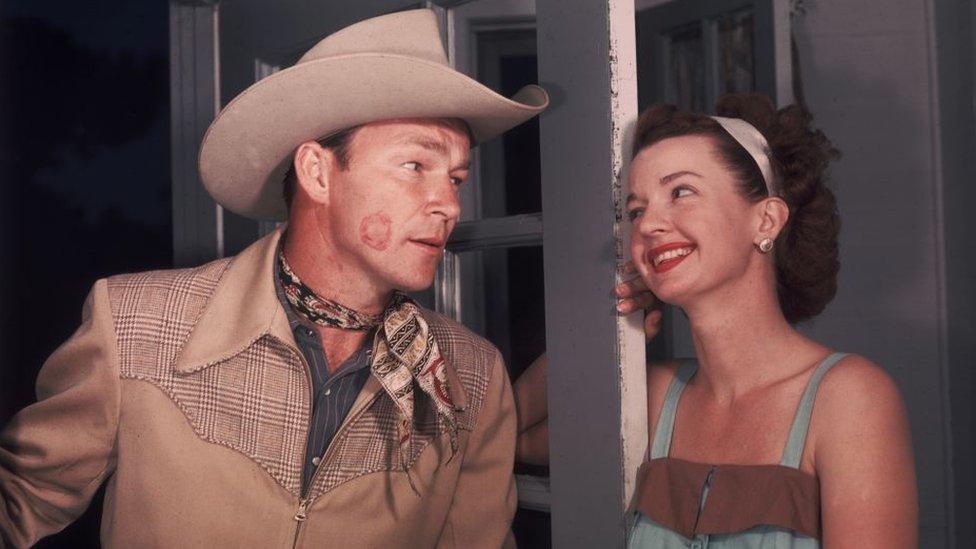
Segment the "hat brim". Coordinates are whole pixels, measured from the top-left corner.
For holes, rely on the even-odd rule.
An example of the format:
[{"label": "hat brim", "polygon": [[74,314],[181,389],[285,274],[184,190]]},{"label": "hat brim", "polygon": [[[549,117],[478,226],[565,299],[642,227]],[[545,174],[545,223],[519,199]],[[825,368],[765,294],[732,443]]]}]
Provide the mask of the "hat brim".
[{"label": "hat brim", "polygon": [[286,208],[282,194],[282,181],[296,147],[303,142],[317,139],[343,129],[375,121],[399,118],[460,118],[468,123],[476,144],[492,138],[540,113],[548,104],[548,96],[540,86],[526,86],[510,99],[447,66],[409,56],[370,53],[339,56],[306,62],[275,73],[248,88],[223,109],[211,125],[202,141],[199,158],[200,176],[205,187],[218,203],[230,211],[254,219],[285,219]]}]

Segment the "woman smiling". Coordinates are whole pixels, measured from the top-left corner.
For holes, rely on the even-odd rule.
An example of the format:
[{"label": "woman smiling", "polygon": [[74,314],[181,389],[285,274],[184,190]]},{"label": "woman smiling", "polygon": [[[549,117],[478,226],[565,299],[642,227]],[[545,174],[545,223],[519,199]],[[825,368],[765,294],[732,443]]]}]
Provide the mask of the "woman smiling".
[{"label": "woman smiling", "polygon": [[[901,398],[889,375],[866,358],[836,352],[796,331],[795,324],[820,314],[836,292],[839,220],[832,192],[825,186],[825,169],[835,152],[822,132],[809,127],[811,115],[797,105],[776,111],[768,99],[757,95],[725,96],[713,117],[661,105],[650,108],[638,121],[626,210],[632,222],[631,256],[640,278],[617,288],[625,310],[648,289],[662,301],[681,308],[690,320],[696,358],[648,367],[648,417],[651,428],[648,460],[638,472],[637,520],[629,540],[632,547],[913,547],[917,544],[917,498],[909,431]],[[540,386],[544,381],[545,361],[541,360],[515,387],[521,414],[538,416]],[[543,423],[520,435],[520,450],[527,459],[545,460]]]}]

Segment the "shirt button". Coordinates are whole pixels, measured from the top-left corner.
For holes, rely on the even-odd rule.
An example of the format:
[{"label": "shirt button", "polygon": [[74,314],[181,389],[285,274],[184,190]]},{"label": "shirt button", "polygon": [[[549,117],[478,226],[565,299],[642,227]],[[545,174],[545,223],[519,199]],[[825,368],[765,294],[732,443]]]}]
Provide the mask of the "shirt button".
[{"label": "shirt button", "polygon": [[313,457],[311,461],[313,466],[317,466],[316,467],[321,463],[321,458],[316,456],[317,457]]},{"label": "shirt button", "polygon": [[325,396],[329,396],[331,393],[331,387],[325,390],[324,393]]}]

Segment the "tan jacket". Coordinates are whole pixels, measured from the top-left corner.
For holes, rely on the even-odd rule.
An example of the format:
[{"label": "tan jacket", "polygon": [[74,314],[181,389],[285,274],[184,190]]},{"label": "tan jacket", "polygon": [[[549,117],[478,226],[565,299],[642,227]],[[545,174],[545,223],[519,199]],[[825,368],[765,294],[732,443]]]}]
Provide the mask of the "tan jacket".
[{"label": "tan jacket", "polygon": [[371,376],[319,465],[305,501],[300,497],[301,472],[310,418],[310,380],[273,287],[273,262],[279,231],[234,257],[191,269],[124,275],[97,282],[85,305],[82,327],[46,362],[37,382],[38,402],[18,413],[0,435],[0,545],[27,546],[44,536],[58,531],[81,514],[102,482],[108,481],[101,528],[102,545],[130,547],[498,547],[512,543],[509,528],[516,504],[513,473],[515,413],[509,380],[497,349],[451,320],[430,311],[425,315],[445,358],[455,401],[460,405],[460,452],[451,460],[449,439],[428,401],[418,400],[410,473],[419,495],[411,488],[397,453],[394,405]]}]

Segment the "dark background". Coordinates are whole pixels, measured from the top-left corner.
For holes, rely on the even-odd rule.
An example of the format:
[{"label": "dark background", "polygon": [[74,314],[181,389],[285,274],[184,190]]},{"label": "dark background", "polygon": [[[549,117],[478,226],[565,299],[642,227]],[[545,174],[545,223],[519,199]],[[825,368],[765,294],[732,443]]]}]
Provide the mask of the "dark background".
[{"label": "dark background", "polygon": [[[4,0],[0,5],[0,426],[18,410],[34,401],[33,383],[44,359],[78,327],[83,301],[95,280],[113,274],[172,266],[172,236],[169,149],[168,4],[162,0],[119,1],[97,0],[82,2],[22,0]],[[37,547],[97,547],[100,501],[95,502],[84,517],[60,534],[44,540]]]}]

